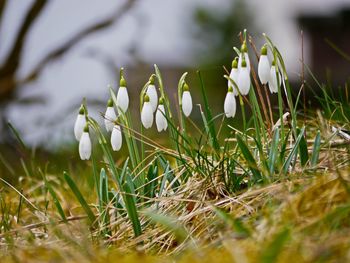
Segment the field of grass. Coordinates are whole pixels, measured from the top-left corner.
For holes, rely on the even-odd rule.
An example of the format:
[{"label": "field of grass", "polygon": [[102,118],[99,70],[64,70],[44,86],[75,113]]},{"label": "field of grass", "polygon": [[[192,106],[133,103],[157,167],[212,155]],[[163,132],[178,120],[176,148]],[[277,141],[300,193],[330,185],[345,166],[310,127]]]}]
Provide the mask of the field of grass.
[{"label": "field of grass", "polygon": [[[279,70],[276,74],[278,92],[271,95],[266,85],[261,85],[252,62],[251,71],[252,83],[248,94],[243,96],[228,71],[226,76],[232,88],[238,88],[237,108],[242,116],[239,130],[234,127],[235,118],[225,118],[225,114],[214,115],[211,111],[201,73],[198,72],[198,86],[203,99],[200,106],[200,123],[192,121],[185,112],[183,93],[188,90],[185,72],[178,84],[178,113],[172,112],[160,70],[155,65],[155,72],[140,93],[140,110],[148,101],[147,88],[154,83],[157,87],[165,109],[163,115],[168,125],[166,132],[168,140],[158,140],[158,135],[147,131],[139,120],[132,120],[129,112],[120,108],[116,94],[111,88],[111,104],[120,113],[115,123],[123,133],[123,152],[112,152],[109,136],[88,113],[88,106],[84,100],[81,110],[89,127],[89,134],[93,140],[92,152],[87,161],[80,161],[77,150],[54,154],[36,153],[27,147],[14,127],[9,126],[17,140],[11,147],[11,153],[0,154],[0,209],[1,213],[0,238],[1,262],[146,262],[350,262],[350,178],[349,125],[350,111],[347,84],[335,95],[330,87],[319,83],[310,71],[310,81],[303,80],[296,93],[290,86],[282,57],[270,39],[266,37],[268,49]],[[303,102],[303,88],[313,92],[320,105],[320,109],[308,109]],[[273,105],[269,99],[277,96],[277,105]],[[241,50],[236,49],[237,55],[245,51],[244,43]],[[121,85],[126,85],[121,69]],[[249,41],[244,31],[242,41]],[[254,43],[249,39],[250,45],[254,51]]]}]

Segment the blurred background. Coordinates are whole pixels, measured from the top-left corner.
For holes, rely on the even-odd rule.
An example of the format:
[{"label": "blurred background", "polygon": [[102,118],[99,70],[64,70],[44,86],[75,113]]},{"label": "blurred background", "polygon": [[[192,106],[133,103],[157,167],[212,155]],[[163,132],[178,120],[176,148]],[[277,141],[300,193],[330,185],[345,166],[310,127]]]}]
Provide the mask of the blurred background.
[{"label": "blurred background", "polygon": [[[9,120],[18,130],[26,143],[51,149],[55,147],[73,143],[73,126],[82,98],[86,96],[91,115],[101,120],[100,113],[105,110],[105,104],[109,96],[107,84],[117,88],[119,68],[124,66],[134,112],[139,108],[139,92],[153,71],[154,62],[160,67],[170,97],[174,99],[178,79],[184,71],[189,71],[189,82],[194,92],[194,103],[202,103],[195,93],[198,86],[195,70],[200,68],[203,73],[215,114],[221,113],[227,83],[223,77],[223,65],[229,68],[234,55],[233,46],[239,47],[238,33],[246,27],[259,49],[263,42],[261,33],[265,32],[275,43],[284,57],[289,75],[296,89],[300,87],[301,57],[301,29],[304,33],[304,50],[305,62],[320,80],[329,79],[337,85],[349,81],[350,41],[350,0],[294,0],[290,1],[268,0],[160,0],[106,0],[102,1],[86,0],[63,1],[55,0],[0,0],[0,140],[3,145],[10,144],[13,138],[7,126]],[[251,61],[256,64],[256,59],[251,53]]]}]

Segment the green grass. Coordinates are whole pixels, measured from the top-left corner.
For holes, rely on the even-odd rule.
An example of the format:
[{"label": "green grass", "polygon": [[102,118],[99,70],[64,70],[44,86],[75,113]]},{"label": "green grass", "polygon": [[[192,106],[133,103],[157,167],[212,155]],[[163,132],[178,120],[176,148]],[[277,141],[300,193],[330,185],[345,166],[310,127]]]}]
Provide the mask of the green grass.
[{"label": "green grass", "polygon": [[[332,127],[348,129],[348,112],[347,93],[338,100],[326,86],[307,82],[324,107],[319,110],[308,110],[307,116],[302,116],[303,108],[299,99],[300,91],[296,97],[290,86],[282,56],[270,39],[265,37],[270,51],[280,66],[285,85],[278,89],[276,111],[272,110],[262,90],[268,87],[260,85],[252,64],[252,84],[248,97],[238,96],[242,109],[242,130],[234,129],[232,124],[236,119],[225,119],[222,113],[215,115],[212,111],[201,71],[197,71],[198,85],[190,87],[191,92],[197,91],[203,96],[199,108],[200,122],[195,122],[180,112],[175,114],[163,83],[160,69],[155,64],[154,78],[165,106],[165,116],[168,122],[168,140],[163,143],[139,126],[140,121],[132,119],[130,112],[120,113],[118,123],[122,128],[126,154],[113,153],[108,139],[96,120],[86,115],[90,127],[90,135],[95,141],[90,161],[67,160],[67,156],[78,156],[78,152],[67,152],[61,156],[55,154],[44,160],[30,151],[13,125],[8,125],[18,142],[17,159],[9,159],[10,155],[1,154],[0,170],[5,176],[1,178],[0,197],[0,235],[2,262],[39,261],[76,262],[80,261],[95,262],[133,261],[166,262],[170,260],[181,262],[300,262],[348,261],[350,252],[350,211],[349,142],[341,133],[332,131]],[[181,96],[187,76],[185,72],[178,82],[178,106],[181,110]],[[291,117],[272,130],[274,125],[288,111]],[[140,100],[142,104],[148,81],[141,91]],[[110,89],[112,100],[116,102],[114,90]],[[242,40],[249,38],[244,31]],[[84,101],[86,114],[88,106]],[[271,123],[270,114],[275,119]]]}]

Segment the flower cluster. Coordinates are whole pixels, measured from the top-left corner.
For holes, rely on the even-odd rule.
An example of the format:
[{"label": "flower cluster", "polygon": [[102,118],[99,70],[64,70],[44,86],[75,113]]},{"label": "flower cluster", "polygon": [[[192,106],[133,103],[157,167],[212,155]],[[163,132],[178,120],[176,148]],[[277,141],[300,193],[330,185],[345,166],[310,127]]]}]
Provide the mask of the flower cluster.
[{"label": "flower cluster", "polygon": [[[248,95],[250,88],[251,84],[251,80],[250,76],[251,66],[246,43],[244,40],[237,58],[236,56],[232,62],[232,67],[228,79],[228,88],[224,104],[224,112],[227,118],[234,117],[236,112],[236,103],[235,96],[239,95],[244,96]],[[278,93],[278,83],[281,83],[281,75],[278,70],[275,60],[272,61],[271,66],[267,55],[267,47],[265,44],[261,49],[261,54],[259,59],[258,68],[258,75],[261,83],[269,86],[270,93]]]},{"label": "flower cluster", "polygon": [[[146,87],[146,89],[141,91],[141,97],[143,98],[141,102],[141,122],[144,128],[148,129],[152,127],[154,120],[154,113],[157,130],[159,132],[167,130],[168,124],[165,106],[165,101],[163,97],[158,98],[158,94],[155,84],[155,76],[152,75]],[[79,153],[82,160],[88,160],[91,156],[91,140],[89,134],[88,117],[85,105],[81,105],[74,127],[74,133],[76,138],[79,142]],[[104,115],[104,123],[107,132],[111,132],[110,143],[114,151],[119,151],[122,146],[122,130],[119,124],[112,97],[107,101],[107,108]],[[127,112],[129,105],[129,97],[124,77],[121,75],[119,88],[116,97],[116,106],[118,114],[124,114]],[[182,88],[182,95],[179,102],[182,107],[183,114],[187,117],[191,114],[193,106],[192,103],[192,98],[188,86],[185,82]]]},{"label": "flower cluster", "polygon": [[[224,112],[227,118],[233,118],[236,113],[236,98],[238,95],[242,106],[242,96],[246,96],[250,93],[251,87],[251,70],[253,70],[249,56],[246,40],[246,35],[244,35],[244,39],[240,50],[234,48],[238,56],[234,58],[229,76],[225,76],[228,81],[228,88],[224,103]],[[140,117],[142,125],[145,129],[150,129],[155,121],[158,132],[167,131],[170,114],[169,101],[166,96],[162,87],[160,79],[157,79],[160,87],[158,92],[155,82],[156,75],[152,74],[149,80],[142,89],[140,95]],[[111,133],[110,138],[110,143],[114,151],[118,151],[122,148],[124,122],[119,120],[121,116],[125,117],[129,107],[129,96],[125,79],[121,70],[119,89],[116,96],[112,92],[112,96],[107,103],[107,108],[104,115],[104,122],[106,131]],[[277,59],[273,45],[269,45],[274,54],[271,65],[268,56],[268,44],[264,44],[261,49],[261,52],[258,64],[258,76],[261,83],[268,86],[271,93],[277,93],[279,89],[279,85],[284,84],[281,72],[279,69],[280,61],[276,63]],[[89,120],[86,105],[81,105],[74,127],[74,133],[76,138],[79,142],[79,151],[81,159],[88,160],[91,155],[91,142],[89,134]],[[178,102],[183,115],[180,116],[190,117],[193,107],[193,102],[189,87],[184,79],[187,73],[186,72],[180,80],[178,87]]]}]

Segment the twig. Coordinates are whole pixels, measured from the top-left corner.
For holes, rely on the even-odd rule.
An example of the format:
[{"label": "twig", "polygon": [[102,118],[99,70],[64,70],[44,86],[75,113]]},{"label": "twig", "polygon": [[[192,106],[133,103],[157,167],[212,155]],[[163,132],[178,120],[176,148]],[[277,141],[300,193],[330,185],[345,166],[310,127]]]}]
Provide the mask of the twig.
[{"label": "twig", "polygon": [[136,1],[134,0],[129,0],[120,8],[109,17],[106,19],[96,24],[94,24],[84,29],[80,32],[67,41],[61,46],[60,46],[51,52],[37,64],[37,66],[23,79],[18,82],[25,83],[31,80],[36,78],[46,65],[52,60],[57,58],[61,56],[78,44],[82,40],[93,33],[97,32],[110,26],[120,19],[127,10],[131,9],[133,5]]}]

